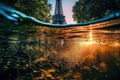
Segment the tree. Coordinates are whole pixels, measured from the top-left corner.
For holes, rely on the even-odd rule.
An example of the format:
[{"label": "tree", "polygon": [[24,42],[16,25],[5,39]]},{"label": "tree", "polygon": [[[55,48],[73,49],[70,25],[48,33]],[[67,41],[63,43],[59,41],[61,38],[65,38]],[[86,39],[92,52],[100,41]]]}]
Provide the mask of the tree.
[{"label": "tree", "polygon": [[50,14],[50,5],[48,4],[48,0],[11,0],[13,1],[9,0],[1,0],[1,2],[13,7],[18,10],[23,11],[21,12],[28,14],[26,15],[32,16],[38,19],[46,22],[50,22],[51,15]]},{"label": "tree", "polygon": [[112,12],[114,12],[120,10],[120,0],[81,0],[77,1],[73,7],[73,14],[74,12],[73,16],[74,20],[78,22],[79,23],[80,22],[84,22],[92,20],[101,18],[106,15]]}]

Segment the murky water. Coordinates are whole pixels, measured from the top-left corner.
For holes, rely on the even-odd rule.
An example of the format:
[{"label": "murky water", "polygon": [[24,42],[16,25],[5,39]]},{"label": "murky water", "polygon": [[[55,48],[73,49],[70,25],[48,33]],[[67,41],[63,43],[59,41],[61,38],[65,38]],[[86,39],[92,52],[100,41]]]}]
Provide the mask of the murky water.
[{"label": "murky water", "polygon": [[[0,4],[0,15],[2,15],[2,18],[0,18],[0,72],[0,80],[120,80],[120,75],[119,77],[120,71],[120,27],[115,25],[111,26],[108,24],[113,22],[110,22],[106,24],[98,23],[96,22],[106,21],[114,17],[120,17],[119,13],[109,15],[99,20],[97,20],[85,23],[80,24],[66,25],[53,25],[49,24],[39,21],[32,17],[26,15],[9,7],[2,4]],[[20,25],[18,24],[19,17],[22,17],[24,22],[24,19],[29,19],[41,26],[46,27],[57,27],[59,28],[54,30],[59,31],[53,35],[53,34],[46,33],[48,28],[46,28],[46,32],[41,33],[37,31],[35,26],[32,27],[27,24],[24,23]],[[5,14],[5,12],[9,12],[12,13],[11,15]],[[68,27],[66,28],[61,28],[61,29],[58,27]],[[54,28],[51,28],[52,32],[53,32]],[[92,23],[97,23],[93,26]],[[120,21],[118,18],[117,22],[119,22]],[[48,36],[43,36],[46,34]],[[103,25],[105,26],[101,26],[101,24]]]},{"label": "murky water", "polygon": [[53,37],[48,37],[40,38],[37,34],[26,38],[27,39],[23,40],[19,38],[19,40],[15,40],[12,38],[13,40],[1,40],[0,43],[0,67],[1,65],[0,72],[0,77],[5,79],[20,80],[116,80],[120,79],[119,75],[120,69],[120,30],[94,30],[86,28],[76,27],[72,27],[74,28],[67,28],[61,29],[60,33]]}]

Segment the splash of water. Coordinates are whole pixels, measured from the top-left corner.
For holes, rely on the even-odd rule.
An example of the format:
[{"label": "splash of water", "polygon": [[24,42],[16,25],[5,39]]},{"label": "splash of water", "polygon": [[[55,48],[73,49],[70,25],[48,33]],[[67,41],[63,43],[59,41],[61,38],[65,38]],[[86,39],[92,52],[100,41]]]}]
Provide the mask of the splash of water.
[{"label": "splash of water", "polygon": [[[47,27],[50,27],[63,28],[77,26],[81,26],[88,25],[96,23],[105,21],[115,18],[119,18],[120,16],[120,11],[113,13],[112,13],[108,15],[103,17],[103,18],[95,20],[88,22],[81,23],[75,24],[52,24],[43,22],[31,16],[29,16],[17,10],[16,10],[13,8],[9,6],[5,5],[1,3],[0,4],[0,16],[1,16],[8,20],[15,22],[14,24],[17,25],[15,24],[19,24],[19,19],[22,18],[26,20],[30,20],[30,21],[34,22],[34,24]],[[2,25],[1,21],[0,24],[1,25]]]}]

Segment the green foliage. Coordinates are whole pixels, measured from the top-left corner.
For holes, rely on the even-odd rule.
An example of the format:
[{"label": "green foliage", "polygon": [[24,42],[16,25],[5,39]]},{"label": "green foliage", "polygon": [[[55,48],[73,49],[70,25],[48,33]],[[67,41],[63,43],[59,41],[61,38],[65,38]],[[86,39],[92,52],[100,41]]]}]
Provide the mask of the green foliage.
[{"label": "green foliage", "polygon": [[106,0],[80,0],[76,2],[73,8],[73,14],[74,12],[73,16],[74,20],[78,22],[79,23],[80,22],[84,22],[92,20],[101,18],[106,15],[112,12],[114,12],[120,10],[120,0],[108,0],[110,1]]},{"label": "green foliage", "polygon": [[32,16],[43,21],[48,22],[50,21],[50,7],[47,2],[47,0],[30,0],[32,1],[28,0],[24,0],[26,1],[22,1],[15,4],[16,7],[20,10],[28,15]]},{"label": "green foliage", "polygon": [[25,13],[30,16],[32,16],[38,19],[46,22],[50,22],[51,14],[50,16],[50,11],[51,7],[50,6],[47,2],[49,1],[47,0],[12,0],[14,1],[9,0],[5,1],[7,0],[2,0],[1,2],[13,7],[16,9],[21,11]]}]

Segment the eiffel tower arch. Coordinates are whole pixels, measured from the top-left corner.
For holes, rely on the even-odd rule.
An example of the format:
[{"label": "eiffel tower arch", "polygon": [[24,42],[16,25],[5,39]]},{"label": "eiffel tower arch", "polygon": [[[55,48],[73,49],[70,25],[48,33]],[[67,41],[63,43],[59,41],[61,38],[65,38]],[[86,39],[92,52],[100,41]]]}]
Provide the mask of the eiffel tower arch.
[{"label": "eiffel tower arch", "polygon": [[53,18],[52,23],[55,24],[66,24],[65,16],[63,14],[62,4],[62,0],[56,0],[55,12]]}]

